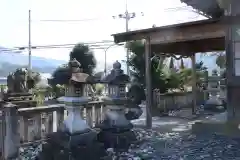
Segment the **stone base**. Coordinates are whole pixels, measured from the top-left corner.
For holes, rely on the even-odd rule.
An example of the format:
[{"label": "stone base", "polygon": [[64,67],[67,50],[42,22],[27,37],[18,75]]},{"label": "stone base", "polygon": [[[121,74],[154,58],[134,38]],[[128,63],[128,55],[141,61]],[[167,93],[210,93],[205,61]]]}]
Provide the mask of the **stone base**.
[{"label": "stone base", "polygon": [[106,157],[106,153],[105,151],[104,144],[97,141],[97,133],[91,130],[80,133],[70,134],[66,132],[61,132],[61,131],[54,133],[50,135],[48,141],[43,145],[43,149],[42,152],[39,157],[40,160],[70,160],[74,159],[79,160],[100,160]]},{"label": "stone base", "polygon": [[125,114],[126,119],[129,120],[134,120],[139,118],[143,113],[142,109],[138,106],[134,106],[136,107],[128,108],[128,112],[126,113]]},{"label": "stone base", "polygon": [[104,129],[106,130],[101,130],[99,134],[98,135],[98,140],[103,143],[106,149],[109,148],[113,148],[119,151],[127,151],[131,144],[137,140],[136,137],[135,133],[131,130],[124,130],[108,129]]},{"label": "stone base", "polygon": [[240,121],[238,122],[230,121],[228,122],[198,122],[192,125],[192,133],[197,134],[218,134],[235,138],[240,138],[240,129],[238,128],[240,123]]}]

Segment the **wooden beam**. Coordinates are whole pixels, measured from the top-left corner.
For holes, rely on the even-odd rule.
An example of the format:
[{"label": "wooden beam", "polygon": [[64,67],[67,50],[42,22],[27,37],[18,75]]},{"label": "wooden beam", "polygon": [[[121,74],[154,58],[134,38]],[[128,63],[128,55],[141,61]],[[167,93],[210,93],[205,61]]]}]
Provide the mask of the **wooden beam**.
[{"label": "wooden beam", "polygon": [[151,47],[152,52],[156,54],[159,53],[169,53],[179,55],[189,56],[189,53],[207,52],[216,51],[221,51],[225,50],[225,41],[224,37],[219,38],[207,39],[191,41],[183,42],[168,43],[160,44],[152,44]]},{"label": "wooden beam", "polygon": [[171,28],[160,31],[156,33],[149,33],[150,35],[151,44],[162,44],[180,42],[193,41],[200,40],[224,37],[225,35],[224,25],[219,23],[214,23],[212,24],[207,24],[192,26],[174,29],[175,28]]},{"label": "wooden beam", "polygon": [[224,26],[222,22],[222,20],[216,19],[206,19],[208,20],[203,20],[178,24],[159,27],[139,30],[121,33],[115,34],[113,36],[116,43],[124,42],[128,41],[141,40],[150,37],[151,43],[158,44],[167,43],[178,42],[196,40],[203,39],[220,37],[224,37],[225,33],[224,30]]}]

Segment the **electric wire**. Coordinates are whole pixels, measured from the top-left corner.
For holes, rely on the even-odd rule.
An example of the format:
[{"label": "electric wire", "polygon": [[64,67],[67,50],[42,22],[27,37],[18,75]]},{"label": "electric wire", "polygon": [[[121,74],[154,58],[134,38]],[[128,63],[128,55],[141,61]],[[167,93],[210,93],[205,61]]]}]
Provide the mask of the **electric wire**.
[{"label": "electric wire", "polygon": [[[77,44],[79,43],[73,43],[75,44],[71,43],[73,44],[59,44],[43,45],[38,45],[30,47],[33,49],[42,48],[59,48],[63,47],[61,48],[68,47],[72,48]],[[113,43],[113,41],[109,40],[101,40],[103,41],[89,42],[80,42],[80,44],[91,46],[99,46],[112,45]],[[20,50],[24,50],[29,48],[26,46],[18,46],[20,47],[15,47],[4,49],[6,48],[1,49],[0,47],[0,51],[7,51]]]},{"label": "electric wire", "polygon": [[[106,19],[111,19],[112,17],[113,16],[109,17],[111,16],[107,17],[103,17],[91,18],[75,19],[42,19],[38,20],[34,19],[30,22],[83,22],[96,21]],[[195,12],[198,12],[193,10],[195,9],[191,8],[193,7],[187,6],[178,6],[180,7],[175,7],[163,9],[164,12],[169,12],[176,11],[187,10]],[[20,22],[26,22],[24,21],[17,21]]]},{"label": "electric wire", "polygon": [[[36,50],[41,49],[73,49],[76,44],[64,44],[60,45],[53,45],[37,46],[32,46],[32,48],[30,48]],[[91,49],[105,49],[109,47],[110,46],[115,45],[114,43],[110,43],[111,42],[113,41],[109,41],[109,43],[105,43],[101,42],[102,43],[85,43],[83,44],[88,44],[88,47]],[[0,49],[0,53],[2,52],[6,52],[21,53],[25,51],[25,49],[29,49],[26,47],[16,47],[14,48]],[[119,46],[122,45],[121,43]],[[118,46],[117,44],[116,46]]]}]

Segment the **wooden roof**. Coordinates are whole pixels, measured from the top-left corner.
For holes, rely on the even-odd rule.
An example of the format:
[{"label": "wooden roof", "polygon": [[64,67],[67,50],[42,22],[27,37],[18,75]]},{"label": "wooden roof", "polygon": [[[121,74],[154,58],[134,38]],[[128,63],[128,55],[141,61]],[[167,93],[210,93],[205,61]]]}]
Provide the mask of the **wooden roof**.
[{"label": "wooden roof", "polygon": [[130,41],[140,40],[150,38],[152,52],[159,53],[170,53],[182,55],[200,52],[221,51],[225,49],[225,28],[223,24],[220,20],[210,19],[203,20],[192,22],[182,23],[178,24],[152,28],[133,31],[115,34],[113,34],[114,39],[115,43]]},{"label": "wooden roof", "polygon": [[213,18],[219,18],[223,16],[224,16],[224,10],[221,8],[220,7],[217,1],[218,0],[181,0],[181,2],[185,3],[190,6],[199,11],[199,12],[204,14]]}]

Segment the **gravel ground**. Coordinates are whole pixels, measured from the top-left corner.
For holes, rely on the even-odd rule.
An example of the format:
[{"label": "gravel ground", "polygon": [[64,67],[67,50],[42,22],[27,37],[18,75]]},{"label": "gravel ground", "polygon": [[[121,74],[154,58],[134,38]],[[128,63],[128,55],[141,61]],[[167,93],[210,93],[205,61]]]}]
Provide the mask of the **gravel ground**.
[{"label": "gravel ground", "polygon": [[[128,153],[124,153],[118,154],[113,152],[113,149],[108,149],[108,153],[112,155],[112,160],[175,160],[240,160],[240,140],[228,138],[223,136],[217,135],[194,135],[187,132],[181,133],[177,132],[167,133],[160,133],[156,131],[147,131],[143,129],[135,129],[139,139],[139,144],[133,145],[131,149],[129,149]],[[41,145],[38,146],[22,149],[21,150],[21,160],[34,160],[35,156],[41,149]]]},{"label": "gravel ground", "polygon": [[[137,127],[134,129],[138,138],[138,144],[134,144],[131,148],[127,153],[114,153],[113,149],[110,148],[107,150],[110,156],[111,155],[113,160],[240,160],[240,139],[236,139],[219,135],[211,135],[207,134],[197,135],[191,134],[191,124],[194,122],[190,120],[170,117],[166,118],[153,118],[153,130],[148,130]],[[34,160],[36,155],[41,149],[41,145],[37,146],[21,149],[21,160]],[[143,126],[145,121],[144,118],[134,121],[134,124],[138,126]],[[213,116],[214,119],[225,120],[223,114],[219,114],[219,116]]]}]

